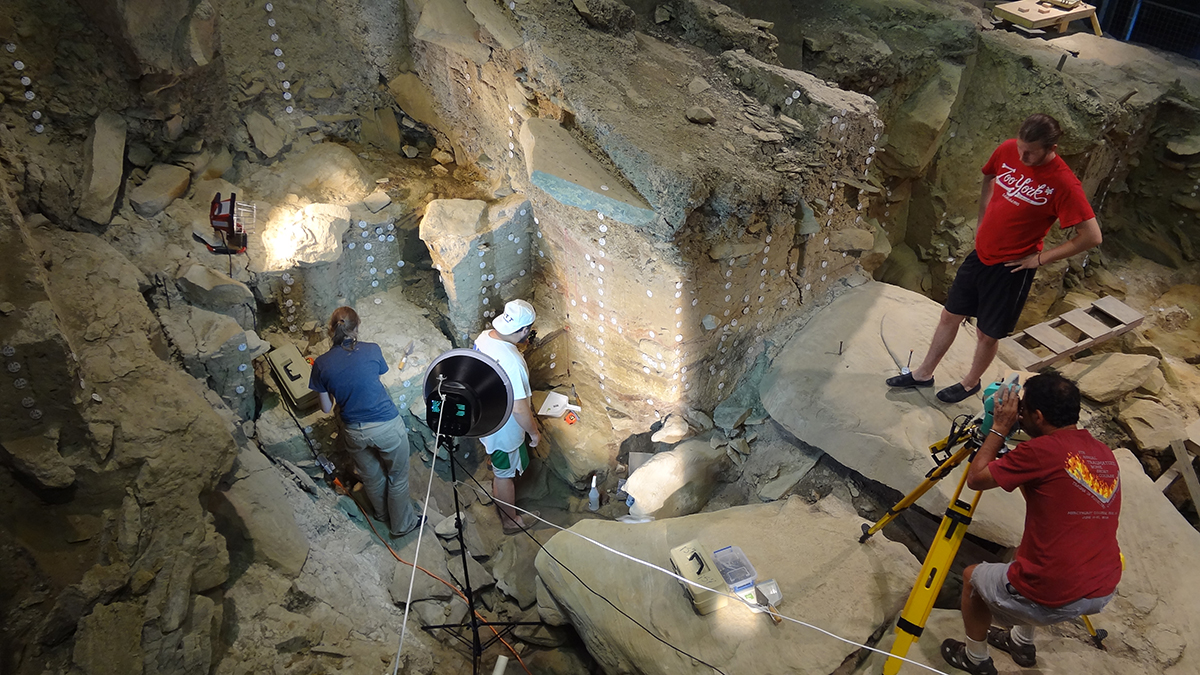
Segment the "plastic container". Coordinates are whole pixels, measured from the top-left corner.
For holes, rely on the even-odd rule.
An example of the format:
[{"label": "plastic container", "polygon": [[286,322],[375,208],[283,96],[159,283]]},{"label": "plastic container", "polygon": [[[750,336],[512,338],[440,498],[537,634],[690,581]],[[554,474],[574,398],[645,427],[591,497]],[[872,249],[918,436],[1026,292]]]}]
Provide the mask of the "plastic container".
[{"label": "plastic container", "polygon": [[757,574],[753,566],[740,548],[736,546],[728,546],[713,552],[713,562],[727,585],[731,588],[734,593],[746,599],[752,603],[756,602],[754,588]]}]

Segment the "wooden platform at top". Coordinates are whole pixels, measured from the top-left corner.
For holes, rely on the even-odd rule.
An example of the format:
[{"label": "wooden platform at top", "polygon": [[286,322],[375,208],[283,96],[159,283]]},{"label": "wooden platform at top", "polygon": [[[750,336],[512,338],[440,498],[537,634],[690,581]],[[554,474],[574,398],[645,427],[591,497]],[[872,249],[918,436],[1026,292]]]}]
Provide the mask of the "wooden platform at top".
[{"label": "wooden platform at top", "polygon": [[1069,9],[1057,6],[1047,2],[1036,0],[1017,0],[998,5],[992,10],[995,17],[1026,28],[1035,29],[1057,26],[1060,33],[1066,32],[1069,23],[1074,20],[1090,18],[1094,33],[1101,37],[1103,33],[1096,15],[1096,7],[1082,2],[1075,7]]},{"label": "wooden platform at top", "polygon": [[[1036,372],[1057,361],[1130,331],[1143,322],[1145,316],[1114,297],[1106,296],[1095,301],[1088,307],[1073,310],[1051,320],[1030,327],[1013,335],[1000,340],[999,349],[1001,356],[1016,368]],[[1040,355],[1023,345],[1023,341],[1032,341],[1049,351],[1049,355]],[[1074,339],[1058,329],[1065,326],[1080,335]]]}]

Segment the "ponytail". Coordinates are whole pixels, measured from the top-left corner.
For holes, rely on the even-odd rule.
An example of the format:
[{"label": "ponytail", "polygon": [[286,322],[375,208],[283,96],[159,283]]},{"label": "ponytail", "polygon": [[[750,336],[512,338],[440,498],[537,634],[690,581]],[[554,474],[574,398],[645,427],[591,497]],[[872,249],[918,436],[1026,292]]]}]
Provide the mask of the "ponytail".
[{"label": "ponytail", "polygon": [[331,316],[329,327],[329,334],[334,345],[340,346],[347,351],[351,351],[355,349],[358,337],[359,319],[356,311],[349,307],[343,306],[336,309]]}]

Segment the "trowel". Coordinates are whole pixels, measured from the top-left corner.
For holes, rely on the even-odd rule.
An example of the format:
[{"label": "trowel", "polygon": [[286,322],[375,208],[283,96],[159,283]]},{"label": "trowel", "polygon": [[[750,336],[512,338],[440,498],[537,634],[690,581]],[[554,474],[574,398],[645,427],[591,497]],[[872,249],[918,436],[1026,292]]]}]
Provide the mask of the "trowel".
[{"label": "trowel", "polygon": [[403,370],[405,367],[408,359],[414,350],[415,346],[415,341],[411,340],[410,341],[405,348],[402,353],[400,361],[398,365],[398,370]]}]

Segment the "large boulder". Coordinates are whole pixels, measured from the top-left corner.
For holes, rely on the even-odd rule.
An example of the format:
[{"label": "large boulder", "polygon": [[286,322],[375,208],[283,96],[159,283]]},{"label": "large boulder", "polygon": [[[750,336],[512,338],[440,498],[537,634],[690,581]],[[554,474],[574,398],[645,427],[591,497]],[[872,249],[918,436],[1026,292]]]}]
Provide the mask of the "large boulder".
[{"label": "large boulder", "polygon": [[293,510],[288,501],[282,480],[267,458],[255,448],[242,449],[238,456],[236,479],[229,487],[216,493],[216,513],[230,523],[249,547],[256,562],[264,562],[290,578],[299,574],[308,556],[309,543],[299,528]]},{"label": "large boulder", "polygon": [[1172,442],[1186,439],[1186,434],[1183,420],[1178,414],[1156,401],[1147,399],[1137,399],[1121,410],[1116,420],[1130,435],[1141,450],[1157,454],[1167,450]]},{"label": "large boulder", "polygon": [[129,199],[135,211],[143,217],[150,218],[161,212],[176,199],[186,192],[191,180],[191,172],[186,168],[174,165],[161,164],[151,167],[146,181],[129,191]]},{"label": "large boulder", "polygon": [[347,207],[333,204],[314,203],[302,206],[286,205],[278,207],[270,213],[267,224],[262,233],[262,240],[267,255],[264,270],[287,270],[302,264],[309,265],[335,261],[342,256],[342,239],[350,224],[350,211]]},{"label": "large boulder", "polygon": [[901,105],[895,116],[889,135],[889,151],[880,155],[882,163],[895,175],[906,177],[920,175],[930,164],[939,147],[942,136],[949,127],[952,113],[958,100],[965,66],[942,61],[938,63],[931,78]]},{"label": "large boulder", "polygon": [[[935,387],[903,390],[889,389],[883,381],[908,362],[910,349],[914,366],[923,358],[942,308],[924,296],[887,284],[869,283],[847,291],[817,313],[803,330],[797,333],[775,358],[760,384],[761,402],[773,419],[802,441],[824,451],[840,463],[904,494],[916,488],[934,465],[927,447],[947,435],[953,416],[978,413],[982,405],[978,395],[955,405],[942,404],[935,396],[936,389],[953,383],[968,370],[976,340],[973,329],[960,328],[958,337],[935,373]],[[995,491],[986,495],[971,527],[973,534],[1006,546],[1017,546],[1024,522],[1024,503],[1019,495]],[[931,514],[943,513],[957,482],[952,479],[940,481],[916,503]],[[1001,374],[997,365],[984,375],[984,382],[994,381]]]},{"label": "large boulder", "polygon": [[124,168],[124,157],[127,125],[123,117],[110,111],[104,111],[97,117],[85,145],[84,158],[84,172],[80,185],[81,199],[77,215],[100,224],[108,224],[111,220],[119,191]]},{"label": "large boulder", "polygon": [[255,331],[245,331],[232,317],[188,305],[159,310],[159,316],[168,337],[179,354],[188,373],[206,382],[211,389],[219,395],[233,411],[246,420],[252,419],[255,409],[253,360],[269,351],[270,345],[260,338]]},{"label": "large boulder", "polygon": [[430,201],[420,225],[419,236],[429,249],[431,257],[440,273],[449,304],[449,314],[460,341],[472,340],[486,324],[484,319],[503,311],[504,300],[530,295],[532,246],[529,239],[532,226],[532,209],[524,195],[514,194],[490,205],[480,200],[445,199]]},{"label": "large boulder", "polygon": [[43,435],[3,441],[0,454],[16,473],[31,481],[39,487],[47,489],[64,489],[75,483],[75,472],[59,452],[58,445],[59,435],[56,429]]},{"label": "large boulder", "polygon": [[481,65],[489,61],[491,51],[488,47],[480,43],[478,37],[479,26],[474,17],[462,0],[426,0],[412,36],[418,40],[435,44]]},{"label": "large boulder", "polygon": [[1158,367],[1159,359],[1152,356],[1140,354],[1107,353],[1083,358],[1058,368],[1061,375],[1076,382],[1082,394],[1089,399],[1102,403],[1108,403],[1119,399],[1142,385]]},{"label": "large boulder", "polygon": [[703,507],[716,489],[720,475],[729,467],[725,448],[712,443],[707,438],[687,440],[668,451],[657,453],[628,477],[624,489],[635,501],[629,512],[637,516],[671,517],[695,513]]},{"label": "large boulder", "polygon": [[286,134],[268,118],[257,112],[252,111],[246,116],[244,123],[257,150],[267,159],[274,159],[284,147],[286,140]]},{"label": "large boulder", "polygon": [[[710,615],[698,615],[676,579],[565,535],[552,538],[536,559],[537,574],[555,603],[567,615],[604,671],[654,674],[711,673],[710,663],[729,673],[780,673],[780,663],[796,666],[793,672],[832,673],[856,648],[838,640],[790,625],[775,626],[768,618],[734,602]],[[595,520],[583,520],[570,530],[633,557],[665,565],[669,549],[697,539],[710,553],[727,545],[739,545],[755,568],[759,580],[776,579],[784,596],[779,610],[858,642],[892,623],[918,573],[919,563],[903,546],[879,536],[858,544],[862,518],[832,497],[813,506],[794,498],[769,504],[746,506],[635,525]],[[619,597],[622,610],[645,624],[639,627],[613,611],[604,598]],[[694,657],[685,656],[652,637],[665,634],[674,646]],[[588,582],[590,592],[567,568]]]}]

